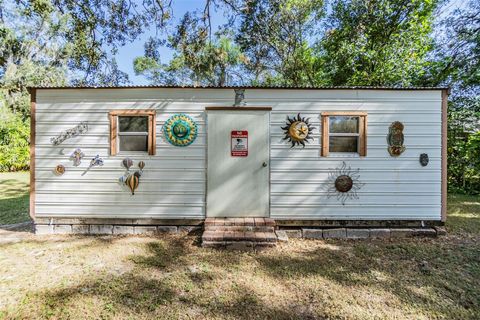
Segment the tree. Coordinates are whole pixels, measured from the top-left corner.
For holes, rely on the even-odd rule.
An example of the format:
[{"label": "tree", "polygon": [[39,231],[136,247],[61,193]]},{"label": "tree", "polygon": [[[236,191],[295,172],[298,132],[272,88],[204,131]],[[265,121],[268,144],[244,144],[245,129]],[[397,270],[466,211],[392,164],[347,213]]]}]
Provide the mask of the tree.
[{"label": "tree", "polygon": [[162,64],[156,48],[161,42],[151,38],[145,45],[145,55],[134,60],[134,67],[136,74],[143,74],[153,83],[189,85],[214,85],[221,86],[231,83],[239,83],[241,76],[238,67],[246,62],[245,56],[226,34],[216,33],[213,41],[209,33],[207,25],[202,18],[195,17],[192,13],[186,13],[177,27],[175,33],[169,38],[168,45],[176,51],[173,59],[167,64]]},{"label": "tree", "polygon": [[253,0],[245,2],[241,11],[237,13],[240,21],[235,40],[248,58],[249,63],[245,67],[254,83],[293,85],[315,85],[322,84],[323,79],[320,61],[310,44],[314,42],[319,33],[315,32],[318,22],[324,14],[324,0],[307,1],[301,0]]},{"label": "tree", "polygon": [[319,43],[324,67],[331,85],[399,85],[406,86],[416,84],[421,80],[427,65],[427,55],[432,49],[433,43],[430,34],[432,29],[433,15],[436,4],[435,0],[338,0],[333,3],[331,15],[328,20],[328,29],[324,39]]}]

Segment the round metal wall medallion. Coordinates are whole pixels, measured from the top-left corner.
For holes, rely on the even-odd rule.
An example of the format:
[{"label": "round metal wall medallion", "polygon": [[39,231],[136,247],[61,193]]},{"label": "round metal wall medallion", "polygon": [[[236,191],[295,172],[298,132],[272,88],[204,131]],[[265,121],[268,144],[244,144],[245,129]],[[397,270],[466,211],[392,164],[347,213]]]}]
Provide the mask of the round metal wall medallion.
[{"label": "round metal wall medallion", "polygon": [[347,175],[340,175],[342,176],[338,176],[335,181],[335,188],[340,192],[347,192],[351,190],[353,186],[353,181],[351,177]]},{"label": "round metal wall medallion", "polygon": [[177,114],[169,118],[165,123],[164,128],[163,126],[165,136],[168,142],[175,146],[187,146],[191,144],[196,139],[198,130],[196,122],[189,116],[184,114]]}]

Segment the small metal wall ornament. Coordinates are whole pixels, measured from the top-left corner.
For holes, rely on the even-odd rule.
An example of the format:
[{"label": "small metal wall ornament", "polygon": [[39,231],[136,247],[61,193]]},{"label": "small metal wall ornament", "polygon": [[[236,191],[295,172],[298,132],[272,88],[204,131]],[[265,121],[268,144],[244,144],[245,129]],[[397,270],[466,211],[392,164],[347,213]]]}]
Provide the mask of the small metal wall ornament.
[{"label": "small metal wall ornament", "polygon": [[127,157],[123,159],[122,164],[127,170],[128,171],[133,164],[133,160]]},{"label": "small metal wall ornament", "polygon": [[419,160],[420,164],[424,167],[428,165],[429,161],[429,156],[427,155],[429,154],[424,153],[420,154]]},{"label": "small metal wall ornament", "polygon": [[55,175],[60,176],[64,174],[66,170],[64,166],[62,165],[57,165],[54,170]]},{"label": "small metal wall ornament", "polygon": [[237,107],[244,106],[246,105],[245,98],[245,89],[235,89],[235,98],[233,106]]},{"label": "small metal wall ornament", "polygon": [[185,114],[177,114],[170,117],[165,123],[163,127],[164,134],[167,141],[171,144],[175,146],[184,147],[189,145],[193,143],[197,136],[198,132],[198,128],[196,122],[189,116]]},{"label": "small metal wall ornament", "polygon": [[346,200],[353,199],[359,199],[357,192],[359,190],[365,185],[359,181],[360,176],[359,173],[360,169],[352,170],[350,166],[347,167],[346,163],[343,161],[341,166],[334,169],[330,169],[328,180],[327,189],[327,198],[330,198],[334,196],[344,205]]},{"label": "small metal wall ornament", "polygon": [[312,127],[308,120],[311,118],[305,118],[307,119],[301,117],[299,112],[296,118],[294,115],[293,120],[287,116],[286,126],[281,128],[284,132],[285,136],[282,140],[288,140],[292,144],[291,147],[292,148],[296,145],[302,145],[304,148],[306,141],[308,144],[308,140],[315,140],[311,135],[315,127]]},{"label": "small metal wall ornament", "polygon": [[82,176],[86,174],[92,167],[99,166],[103,166],[104,164],[104,162],[102,158],[101,159],[99,155],[96,155],[90,162],[90,164],[88,168],[82,173]]},{"label": "small metal wall ornament", "polygon": [[403,135],[404,126],[401,122],[397,121],[396,121],[391,124],[389,128],[389,132],[387,137],[387,141],[389,145],[388,150],[391,156],[392,156],[396,157],[401,155],[405,150],[406,149],[404,145],[404,133]]},{"label": "small metal wall ornament", "polygon": [[81,123],[74,127],[67,130],[63,131],[56,137],[51,137],[50,142],[54,145],[59,145],[65,141],[66,140],[79,135],[87,132],[88,130],[88,126],[87,122],[81,122]]},{"label": "small metal wall ornament", "polygon": [[81,159],[86,155],[80,150],[82,149],[78,148],[73,151],[74,152],[70,155],[70,159],[73,160],[73,165],[76,167],[80,165],[81,163]]}]

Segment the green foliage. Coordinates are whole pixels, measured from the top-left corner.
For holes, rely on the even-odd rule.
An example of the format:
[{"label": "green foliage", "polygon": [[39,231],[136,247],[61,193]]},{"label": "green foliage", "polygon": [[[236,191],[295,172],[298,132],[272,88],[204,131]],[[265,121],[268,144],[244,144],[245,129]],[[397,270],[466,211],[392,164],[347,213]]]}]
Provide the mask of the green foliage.
[{"label": "green foliage", "polygon": [[254,0],[245,2],[245,7],[242,11],[237,13],[240,20],[239,28],[236,34],[235,40],[248,58],[246,69],[248,76],[253,83],[293,85],[320,85],[324,82],[322,69],[319,56],[315,54],[312,45],[318,35],[317,31],[318,25],[325,13],[324,0],[311,1],[297,0],[284,1],[278,0]]},{"label": "green foliage", "polygon": [[[233,80],[226,78],[235,76],[235,68],[241,64],[245,63],[246,59],[237,46],[227,37],[220,37],[215,41],[211,41],[206,37],[201,38],[204,29],[199,28],[189,33],[184,29],[180,29],[175,36],[170,39],[171,45],[177,52],[168,64],[162,64],[158,58],[150,56],[137,57],[134,61],[134,69],[137,75],[143,75],[153,82],[159,83],[171,84],[216,85],[220,86],[224,85]],[[196,29],[196,25],[192,27]]]},{"label": "green foliage", "polygon": [[4,108],[0,108],[0,171],[15,171],[28,170],[29,166],[29,142],[30,128],[28,123],[9,113]]},{"label": "green foliage", "polygon": [[374,1],[352,0],[336,0],[333,5],[333,12],[329,19],[329,27],[320,47],[323,54],[324,64],[329,83],[333,85],[415,85],[421,77],[426,66],[426,55],[431,51],[433,42],[430,36],[436,0],[386,0]]},{"label": "green foliage", "polygon": [[450,103],[448,113],[448,184],[451,191],[475,194],[480,194],[480,98],[473,99],[457,98]]}]

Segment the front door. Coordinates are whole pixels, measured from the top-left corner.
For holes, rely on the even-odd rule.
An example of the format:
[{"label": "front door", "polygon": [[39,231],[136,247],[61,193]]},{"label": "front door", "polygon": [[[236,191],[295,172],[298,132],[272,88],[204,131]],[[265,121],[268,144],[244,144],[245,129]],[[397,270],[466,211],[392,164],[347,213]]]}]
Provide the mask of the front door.
[{"label": "front door", "polygon": [[207,110],[208,159],[207,164],[207,207],[206,211],[207,217],[269,217],[269,122],[270,112],[264,109],[254,110],[241,110],[240,106],[234,110]]}]

